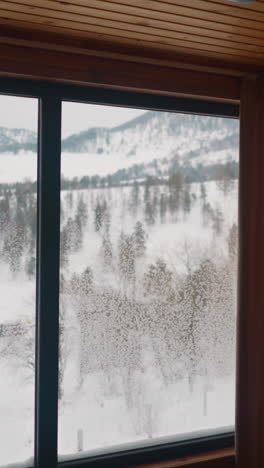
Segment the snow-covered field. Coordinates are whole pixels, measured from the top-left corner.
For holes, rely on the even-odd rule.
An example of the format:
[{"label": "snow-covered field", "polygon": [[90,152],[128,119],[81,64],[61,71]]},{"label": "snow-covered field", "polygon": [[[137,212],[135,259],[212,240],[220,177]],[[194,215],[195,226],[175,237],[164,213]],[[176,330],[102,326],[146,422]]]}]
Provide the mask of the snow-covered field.
[{"label": "snow-covered field", "polygon": [[[148,184],[143,177],[135,184],[116,187],[63,190],[61,194],[61,262],[59,415],[59,456],[64,458],[135,443],[155,443],[165,437],[191,437],[201,431],[221,431],[234,426],[235,394],[235,344],[237,249],[237,212],[238,182],[231,177],[227,180],[189,183],[170,180],[171,173],[164,170],[163,184]],[[11,191],[3,187],[0,196],[0,401],[0,467],[34,457],[34,341],[35,319],[36,195],[13,187]],[[197,128],[183,121],[176,134],[171,116],[164,115],[162,121],[155,112],[154,117],[102,136],[84,141],[82,153],[62,153],[62,173],[64,178],[71,179],[95,175],[104,176],[139,163],[149,164],[157,158],[164,167],[173,157],[185,164],[190,151],[196,152],[189,165],[208,165],[237,161],[237,153],[234,143],[227,151],[225,144],[217,146],[217,141],[233,135],[233,125],[222,128],[222,120],[208,128],[207,116]],[[36,180],[36,154],[19,152],[15,154],[3,153],[0,158],[0,184]],[[164,153],[164,140],[168,144]],[[211,140],[215,146],[210,150]]]},{"label": "snow-covered field", "polygon": [[[144,324],[144,317],[138,316],[140,331],[131,340],[146,340],[141,352],[129,347],[120,348],[121,352],[128,350],[127,360],[118,366],[108,353],[117,348],[103,349],[103,358],[107,357],[106,367],[102,367],[100,348],[115,338],[111,323],[105,326],[103,321],[96,322],[88,312],[80,325],[79,303],[74,300],[79,297],[70,283],[74,274],[81,275],[88,266],[92,270],[94,293],[98,300],[99,291],[125,296],[133,315],[133,301],[150,308],[155,294],[144,292],[144,277],[149,267],[162,259],[173,276],[176,286],[189,274],[196,272],[203,258],[209,258],[214,263],[228,262],[227,237],[237,217],[237,182],[233,183],[228,192],[224,193],[219,184],[213,181],[205,184],[207,200],[210,204],[214,213],[221,211],[219,232],[214,229],[214,214],[203,214],[200,183],[192,184],[188,187],[192,204],[187,212],[181,207],[173,213],[167,208],[162,220],[160,209],[156,210],[155,221],[146,222],[145,187],[140,185],[136,207],[131,205],[133,187],[68,191],[62,191],[62,230],[74,218],[81,200],[87,210],[85,224],[82,228],[82,238],[79,248],[72,247],[75,231],[70,234],[67,257],[62,268],[63,279],[67,286],[61,297],[65,311],[63,318],[63,327],[66,331],[63,336],[62,351],[65,359],[59,415],[59,452],[62,456],[84,450],[103,449],[110,446],[168,436],[188,434],[202,430],[213,430],[234,425],[234,355],[230,356],[231,368],[218,372],[214,367],[214,360],[200,358],[209,365],[205,375],[199,371],[191,385],[187,362],[181,359],[181,371],[172,378],[164,377],[161,362],[170,361],[170,353],[167,349],[158,363],[150,338],[157,339],[157,335],[148,335],[149,325]],[[0,386],[0,436],[2,441],[0,465],[25,459],[33,456],[33,431],[34,399],[33,374],[26,362],[31,354],[24,351],[22,339],[18,349],[20,354],[17,358],[11,353],[10,361],[3,358],[0,362],[1,381]],[[34,320],[35,281],[28,278],[23,268],[13,273],[6,263],[2,262],[0,269],[1,298],[0,302],[1,324],[19,322],[32,325]],[[119,243],[121,234],[131,235],[137,222],[141,222],[145,232],[146,248],[141,257],[135,260],[135,293],[131,292],[131,285],[124,283],[119,271]],[[86,369],[80,375],[80,326],[86,331],[85,353],[90,352],[91,333],[101,331],[104,336],[94,353],[90,370]],[[96,230],[96,205],[105,201],[109,215],[107,229],[103,219],[101,228]],[[169,190],[167,185],[150,187],[148,196],[153,200],[161,200],[162,194],[169,197]],[[112,265],[106,265],[102,247],[103,240],[107,235],[112,247]],[[205,318],[202,334],[209,342],[213,333],[210,318]],[[219,321],[216,332],[220,336],[225,330]],[[173,316],[167,319],[167,326],[175,327]],[[166,298],[159,306],[166,312]],[[223,338],[223,343],[218,344],[220,350],[227,344]],[[101,314],[96,302],[95,313]],[[178,362],[169,365],[178,369]],[[131,370],[127,373],[124,369],[124,364]],[[8,338],[1,340],[4,347]],[[25,340],[25,347],[31,346]],[[233,277],[235,285],[235,271]]]}]

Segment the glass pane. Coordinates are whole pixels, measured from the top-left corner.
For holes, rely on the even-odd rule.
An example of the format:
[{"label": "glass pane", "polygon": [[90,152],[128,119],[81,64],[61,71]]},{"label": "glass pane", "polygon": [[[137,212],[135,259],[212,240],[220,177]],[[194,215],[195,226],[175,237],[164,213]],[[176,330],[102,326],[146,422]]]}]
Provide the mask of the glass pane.
[{"label": "glass pane", "polygon": [[237,267],[238,143],[239,122],[232,119],[126,109],[74,103],[63,103],[62,180],[60,341],[59,453],[63,455],[86,451],[86,456],[95,449],[112,451],[118,445],[124,448],[127,443],[157,442],[163,437],[193,437],[197,431],[223,431],[226,426],[234,426],[236,286]]},{"label": "glass pane", "polygon": [[6,96],[0,95],[0,252],[0,409],[0,465],[5,466],[9,463],[18,462],[33,457],[34,443],[34,395],[35,293],[36,224],[37,135],[38,107],[38,101],[34,99]]}]

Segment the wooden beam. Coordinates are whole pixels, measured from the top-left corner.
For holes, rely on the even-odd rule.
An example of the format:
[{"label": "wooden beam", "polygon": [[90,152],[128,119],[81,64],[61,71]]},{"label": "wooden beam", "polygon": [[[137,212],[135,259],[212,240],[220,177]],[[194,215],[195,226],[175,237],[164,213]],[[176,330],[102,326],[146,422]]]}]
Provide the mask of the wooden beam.
[{"label": "wooden beam", "polygon": [[114,59],[105,59],[100,57],[88,56],[77,54],[24,47],[18,47],[10,45],[0,45],[0,75],[20,76],[86,85],[90,85],[127,90],[142,91],[152,93],[179,96],[186,96],[203,99],[237,103],[240,98],[240,81],[239,77],[173,68],[168,66],[158,66]]},{"label": "wooden beam", "polygon": [[260,468],[264,466],[264,326],[264,187],[263,179],[264,173],[264,83],[263,74],[255,77],[249,77],[244,80],[241,97],[240,134],[240,206],[239,211],[240,225],[239,284],[238,329],[237,396],[236,429],[236,448],[237,468]]}]

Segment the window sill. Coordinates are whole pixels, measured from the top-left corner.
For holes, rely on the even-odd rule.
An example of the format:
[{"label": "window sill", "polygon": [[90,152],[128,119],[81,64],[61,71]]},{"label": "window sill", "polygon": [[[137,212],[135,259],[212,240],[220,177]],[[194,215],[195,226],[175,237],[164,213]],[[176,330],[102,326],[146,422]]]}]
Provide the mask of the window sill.
[{"label": "window sill", "polygon": [[172,459],[164,461],[148,464],[136,465],[130,468],[179,468],[183,467],[196,468],[235,468],[235,459],[234,448],[229,448],[231,449],[226,449],[214,451],[207,454],[203,454],[190,457],[186,457],[179,459]]}]

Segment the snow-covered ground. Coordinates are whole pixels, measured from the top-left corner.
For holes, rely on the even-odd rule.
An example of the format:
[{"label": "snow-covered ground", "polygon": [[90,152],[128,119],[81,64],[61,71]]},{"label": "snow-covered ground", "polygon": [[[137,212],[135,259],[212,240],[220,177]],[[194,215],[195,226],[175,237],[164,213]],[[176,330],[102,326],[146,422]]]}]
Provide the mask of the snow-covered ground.
[{"label": "snow-covered ground", "polygon": [[[163,437],[193,436],[198,431],[218,431],[234,425],[235,395],[235,360],[236,268],[237,181],[231,180],[227,186],[215,181],[182,185],[180,194],[167,184],[150,186],[139,185],[136,194],[133,186],[62,191],[61,254],[62,258],[60,363],[61,367],[59,414],[59,455],[63,457],[134,443],[158,441]],[[28,263],[35,250],[26,245],[17,269],[4,252],[15,225],[10,223],[0,242],[0,467],[33,457],[34,443],[34,367],[35,278]],[[69,179],[97,174],[103,176],[134,164],[147,163],[174,153],[175,139],[165,127],[159,133],[159,120],[157,115],[138,139],[138,127],[110,134],[110,147],[117,151],[110,153],[62,153],[62,175]],[[177,149],[180,160],[185,161],[186,149],[201,152],[191,164],[209,164],[237,160],[236,150],[215,149],[211,152],[203,148],[204,139],[217,140],[229,135],[228,131],[221,132],[221,122],[216,130],[195,133],[195,129],[179,131]],[[0,158],[0,183],[10,183],[36,180],[36,153],[3,154]],[[136,223],[140,226],[141,254],[135,254]],[[10,205],[15,212],[16,202],[12,192]],[[131,155],[122,150],[128,143]],[[168,143],[164,153],[162,135]],[[154,147],[150,145],[152,135],[156,136]],[[14,331],[13,326],[21,326],[20,332]],[[107,144],[106,138],[98,143]]]},{"label": "snow-covered ground", "polygon": [[[191,392],[186,373],[176,381],[165,384],[162,377],[153,360],[152,352],[148,351],[134,376],[132,385],[133,401],[132,407],[128,408],[124,394],[122,376],[114,375],[110,387],[107,376],[99,369],[85,375],[81,387],[79,380],[79,333],[75,310],[70,305],[66,315],[66,327],[69,332],[71,346],[68,354],[63,383],[63,397],[60,403],[59,418],[59,451],[60,455],[75,454],[80,448],[80,436],[82,450],[101,449],[116,445],[168,436],[187,434],[202,430],[212,430],[234,425],[234,373],[216,377],[197,377]],[[146,225],[144,215],[144,186],[140,187],[138,206],[133,216],[130,211],[131,187],[105,189],[62,191],[63,227],[74,214],[81,198],[87,207],[88,219],[84,230],[82,248],[69,254],[69,261],[62,271],[66,281],[75,273],[81,273],[88,266],[93,269],[94,279],[97,289],[101,286],[120,289],[115,272],[107,270],[102,263],[101,250],[103,231],[97,232],[95,228],[95,207],[98,200],[106,200],[111,217],[109,235],[111,239],[116,265],[118,242],[121,232],[128,234],[132,232],[136,222],[141,221],[145,227],[147,242],[144,258],[140,261],[139,272],[162,257],[172,272],[177,270],[177,274],[186,274],[186,247],[191,256],[192,268],[197,268],[202,254],[210,252],[213,262],[227,255],[227,235],[237,217],[237,182],[226,195],[214,181],[205,184],[208,200],[215,211],[218,207],[224,215],[220,235],[214,235],[211,221],[205,223],[201,213],[200,184],[193,184],[189,187],[192,203],[190,213],[186,214],[181,209],[174,215],[167,212],[162,224],[158,213],[155,224]],[[32,372],[24,366],[22,360],[12,357],[12,361],[1,360],[0,365],[1,378],[0,385],[0,435],[2,442],[0,464],[4,465],[31,457],[33,453],[33,443],[34,393]],[[27,277],[23,270],[13,274],[4,262],[0,267],[0,315],[2,324],[18,321],[34,323],[35,282]],[[168,186],[150,188],[151,197],[158,191],[159,195],[168,193]],[[203,330],[206,336],[210,335],[210,323],[207,330]],[[137,282],[140,291],[143,287]],[[83,325],[89,328],[89,322]]]}]

